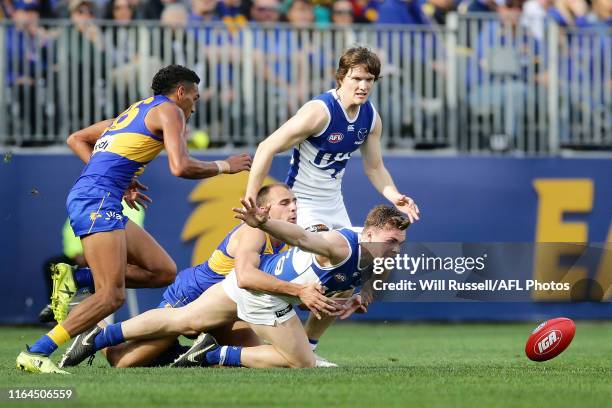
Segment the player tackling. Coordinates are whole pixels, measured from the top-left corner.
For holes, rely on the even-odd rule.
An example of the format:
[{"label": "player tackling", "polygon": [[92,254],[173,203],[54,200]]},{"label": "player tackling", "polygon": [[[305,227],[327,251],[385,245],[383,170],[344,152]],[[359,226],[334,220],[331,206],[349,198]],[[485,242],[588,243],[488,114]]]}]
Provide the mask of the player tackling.
[{"label": "player tackling", "polygon": [[[239,318],[248,323],[253,331],[270,344],[251,347],[239,347],[219,346],[211,335],[201,335],[191,348],[174,362],[173,366],[214,365],[261,368],[272,367],[314,367],[316,358],[310,346],[304,329],[292,306],[300,301],[294,297],[241,288],[252,270],[242,269],[238,264],[225,280],[212,286],[196,300],[183,307],[151,310],[124,322],[111,325],[105,332],[99,332],[89,341],[72,350],[73,361],[82,361],[99,350],[127,340],[160,338],[172,335],[201,333],[232,322]],[[339,291],[362,287],[361,295],[355,295],[342,307],[336,307],[330,313],[347,317],[357,310],[366,311],[371,297],[371,279],[367,278],[367,272],[375,258],[396,255],[406,236],[405,230],[410,223],[395,207],[377,206],[368,214],[361,234],[349,229],[344,229],[320,233],[309,232],[294,224],[268,218],[269,208],[257,208],[252,200],[243,200],[244,209],[234,209],[238,218],[278,239],[296,247],[286,252],[262,256],[257,271],[272,275],[280,280],[296,284],[320,284],[327,295]]]},{"label": "player tackling", "polygon": [[[354,47],[346,50],[340,58],[336,72],[336,88],[317,96],[300,108],[298,112],[258,146],[249,176],[246,192],[246,197],[255,200],[256,195],[270,169],[273,156],[293,147],[291,162],[285,183],[291,187],[297,198],[297,216],[299,225],[311,231],[322,231],[340,228],[350,228],[352,225],[345,207],[341,189],[341,184],[348,160],[358,148],[361,152],[365,174],[376,189],[412,222],[419,220],[419,208],[413,200],[398,191],[391,176],[383,163],[381,149],[382,121],[369,98],[375,82],[380,78],[381,62],[377,55],[366,47]],[[335,318],[313,319],[311,315],[306,323],[306,330],[314,350],[323,333]]]}]

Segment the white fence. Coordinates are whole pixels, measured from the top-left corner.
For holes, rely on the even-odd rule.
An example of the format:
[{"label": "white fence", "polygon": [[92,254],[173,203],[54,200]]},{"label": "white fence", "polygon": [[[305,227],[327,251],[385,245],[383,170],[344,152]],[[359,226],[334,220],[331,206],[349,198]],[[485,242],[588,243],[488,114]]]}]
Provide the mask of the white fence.
[{"label": "white fence", "polygon": [[372,98],[383,119],[384,139],[387,148],[448,148],[458,151],[523,151],[527,153],[554,153],[563,147],[612,149],[612,30],[565,31],[553,24],[545,24],[538,30],[520,23],[519,17],[502,21],[487,15],[466,16],[453,14],[448,17],[446,26],[361,26],[297,29],[286,26],[229,28],[223,25],[200,26],[175,29],[162,27],[156,22],[140,22],[124,27],[105,22],[78,28],[67,22],[48,20],[32,31],[3,23],[0,27],[0,44],[5,44],[0,61],[0,144],[26,145],[60,143],[74,130],[118,114],[132,102],[147,97],[152,76],[163,64],[178,63],[194,69],[201,78],[201,99],[190,128],[207,130],[214,145],[253,146],[286,120],[309,98],[335,86],[334,71],[343,48],[359,43],[375,49],[383,61],[383,72]]}]

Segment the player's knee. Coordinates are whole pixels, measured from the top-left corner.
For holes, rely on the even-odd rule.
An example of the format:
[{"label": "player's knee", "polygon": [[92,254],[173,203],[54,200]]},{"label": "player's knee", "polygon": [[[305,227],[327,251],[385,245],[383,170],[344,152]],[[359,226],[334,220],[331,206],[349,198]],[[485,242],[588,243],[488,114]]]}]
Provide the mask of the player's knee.
[{"label": "player's knee", "polygon": [[101,303],[105,306],[107,310],[105,310],[109,315],[121,307],[125,301],[125,290],[116,288],[116,289],[107,291],[100,293],[101,299]]},{"label": "player's knee", "polygon": [[177,273],[177,268],[176,264],[172,259],[168,258],[164,264],[157,271],[158,281],[160,286],[167,286],[173,283],[176,277]]},{"label": "player's knee", "polygon": [[316,366],[316,360],[313,352],[309,353],[305,353],[294,358],[293,357],[289,363],[291,368],[312,368]]}]

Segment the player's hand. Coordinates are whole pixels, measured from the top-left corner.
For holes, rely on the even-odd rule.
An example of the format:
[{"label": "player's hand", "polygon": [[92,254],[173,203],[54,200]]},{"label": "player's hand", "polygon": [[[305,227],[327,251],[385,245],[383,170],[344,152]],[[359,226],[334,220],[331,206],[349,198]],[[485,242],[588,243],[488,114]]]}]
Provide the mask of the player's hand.
[{"label": "player's hand", "polygon": [[338,304],[332,299],[325,296],[323,289],[319,283],[313,282],[302,286],[298,294],[301,301],[311,312],[316,318],[320,320],[322,315],[333,315],[344,310],[344,307]]},{"label": "player's hand", "polygon": [[364,284],[360,292],[361,300],[362,305],[363,305],[367,308],[374,300],[373,288],[371,282],[372,281],[369,281]]},{"label": "player's hand", "polygon": [[149,188],[142,184],[137,180],[133,179],[128,187],[124,193],[123,199],[128,207],[135,210],[140,211],[139,206],[146,209],[148,207],[148,203],[152,203],[151,198],[146,195],[138,190],[147,191]]},{"label": "player's hand", "polygon": [[354,313],[366,313],[368,305],[364,303],[361,294],[355,294],[344,304],[344,310],[339,316],[341,320],[347,319],[349,317]]},{"label": "player's hand", "polygon": [[390,201],[395,205],[398,210],[406,214],[411,224],[415,222],[415,221],[419,220],[420,211],[414,200],[409,197],[400,194],[395,198]]},{"label": "player's hand", "polygon": [[251,169],[252,159],[248,153],[244,153],[239,155],[231,156],[225,159],[225,161],[229,166],[229,170],[225,173],[232,174],[239,173],[239,172]]},{"label": "player's hand", "polygon": [[254,228],[259,228],[265,224],[269,218],[270,205],[269,204],[265,207],[257,207],[253,199],[249,198],[249,199],[242,198],[241,201],[244,207],[242,209],[236,208],[231,209],[236,213],[233,217],[244,221],[248,225]]}]

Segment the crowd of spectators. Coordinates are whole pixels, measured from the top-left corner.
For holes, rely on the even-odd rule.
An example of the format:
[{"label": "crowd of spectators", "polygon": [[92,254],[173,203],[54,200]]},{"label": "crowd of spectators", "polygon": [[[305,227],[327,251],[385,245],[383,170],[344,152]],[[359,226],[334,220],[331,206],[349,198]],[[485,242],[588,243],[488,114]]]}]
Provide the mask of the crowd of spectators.
[{"label": "crowd of spectators", "polygon": [[[141,89],[135,91],[135,72],[142,72],[142,62],[155,68],[166,62],[191,65],[202,78],[201,91],[205,124],[217,117],[227,117],[232,102],[246,103],[236,96],[237,67],[244,63],[240,49],[250,43],[258,80],[253,86],[260,87],[264,109],[255,100],[257,120],[269,122],[270,114],[285,117],[295,111],[312,91],[312,79],[302,75],[304,71],[330,80],[320,87],[333,87],[335,56],[340,50],[326,49],[311,42],[312,34],[289,38],[278,23],[286,23],[289,28],[322,27],[346,27],[354,24],[443,26],[450,11],[461,15],[496,14],[513,30],[520,24],[535,42],[536,54],[542,49],[547,18],[562,27],[603,29],[602,49],[609,43],[612,24],[612,0],[244,0],[0,0],[0,19],[12,21],[5,33],[4,61],[6,93],[5,106],[14,120],[8,122],[14,133],[28,134],[34,131],[51,134],[59,132],[59,121],[53,119],[63,104],[44,100],[62,101],[57,84],[62,73],[60,64],[69,63],[71,72],[67,92],[72,102],[70,116],[79,118],[78,127],[94,121],[96,112],[103,110],[101,117],[113,116],[143,93]],[[540,56],[517,47],[510,53],[507,46],[516,46],[509,40],[498,39],[506,30],[497,25],[479,26],[477,36],[466,43],[479,64],[463,73],[471,110],[485,116],[494,104],[488,96],[491,88],[482,85],[494,78],[503,78],[497,100],[506,102],[509,93],[514,95],[515,111],[523,115],[526,76],[530,71],[542,85],[546,85],[546,73],[537,67]],[[440,60],[444,49],[441,39],[423,33],[412,37],[409,57],[423,71],[432,69],[436,71],[427,84],[440,89],[445,69]],[[158,21],[165,30],[161,37],[152,36],[149,51],[143,56],[141,40],[135,40],[133,33],[121,28],[135,21]],[[377,36],[377,41],[389,78],[408,56],[402,52],[396,55],[382,49],[383,36]],[[400,81],[408,83],[411,94],[403,98],[423,98],[426,88],[413,72],[412,76],[402,76]],[[72,22],[70,35],[40,23],[41,19],[63,19]],[[254,36],[248,44],[246,38],[234,34],[248,24]],[[592,75],[607,66],[596,59],[589,69]],[[568,68],[560,75],[568,80],[578,76],[568,63]],[[189,43],[185,32],[197,33],[198,44]],[[603,79],[602,92],[607,92],[612,82]],[[351,45],[353,37],[346,36],[339,43]],[[89,84],[90,96],[82,93],[83,84]],[[259,26],[267,29],[267,36],[258,36]],[[581,58],[574,55],[568,51],[566,59]],[[411,105],[402,99],[402,111]],[[95,72],[95,57],[102,69]],[[97,89],[102,97],[92,98]],[[507,133],[517,133],[511,125]],[[61,46],[69,49],[62,55]]]},{"label": "crowd of spectators", "polygon": [[222,21],[228,24],[267,23],[295,21],[299,25],[315,24],[319,25],[363,23],[388,24],[444,24],[446,13],[457,10],[462,13],[522,11],[527,21],[536,21],[536,26],[547,14],[562,26],[577,26],[612,25],[612,0],[382,0],[342,0],[338,1],[322,0],[116,0],[0,0],[0,17],[15,20],[46,18],[74,18],[74,14],[87,14],[94,18],[112,20],[121,23],[137,20],[160,20],[165,9],[171,6],[177,11],[177,5],[185,8],[191,23]]}]

